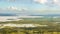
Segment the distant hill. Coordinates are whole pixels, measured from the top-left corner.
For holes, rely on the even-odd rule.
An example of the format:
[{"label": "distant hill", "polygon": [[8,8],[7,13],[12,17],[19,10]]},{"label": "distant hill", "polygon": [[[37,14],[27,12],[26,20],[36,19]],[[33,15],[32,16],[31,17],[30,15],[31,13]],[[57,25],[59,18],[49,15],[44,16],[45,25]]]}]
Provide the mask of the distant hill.
[{"label": "distant hill", "polygon": [[60,14],[48,14],[46,15],[29,15],[32,16],[60,16]]}]

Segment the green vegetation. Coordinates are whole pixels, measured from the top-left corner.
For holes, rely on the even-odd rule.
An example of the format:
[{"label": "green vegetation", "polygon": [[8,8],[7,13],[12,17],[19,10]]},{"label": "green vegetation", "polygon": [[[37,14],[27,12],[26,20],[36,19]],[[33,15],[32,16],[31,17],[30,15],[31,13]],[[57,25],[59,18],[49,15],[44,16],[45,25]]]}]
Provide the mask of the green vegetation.
[{"label": "green vegetation", "polygon": [[48,18],[50,19],[46,18],[21,18],[24,20],[16,21],[12,21],[4,22],[0,22],[0,24],[5,24],[9,23],[18,24],[36,24],[45,25],[49,25],[46,27],[38,27],[40,26],[36,27],[28,27],[30,28],[22,27],[24,28],[18,27],[10,27],[6,26],[5,28],[0,29],[0,34],[60,34],[60,22],[59,24],[60,19],[54,19]]}]

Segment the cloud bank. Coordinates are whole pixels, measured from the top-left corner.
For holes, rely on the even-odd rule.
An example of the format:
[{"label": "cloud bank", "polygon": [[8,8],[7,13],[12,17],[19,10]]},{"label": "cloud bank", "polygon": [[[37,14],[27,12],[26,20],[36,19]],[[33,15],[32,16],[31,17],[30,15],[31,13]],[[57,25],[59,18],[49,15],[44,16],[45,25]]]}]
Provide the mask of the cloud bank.
[{"label": "cloud bank", "polygon": [[14,13],[12,14],[23,15],[29,15],[28,10],[27,8],[19,8],[14,6],[10,6],[6,8],[0,8],[0,13],[4,14],[3,13],[9,14],[12,13],[10,14]]},{"label": "cloud bank", "polygon": [[51,6],[56,5],[60,6],[60,0],[34,0],[34,2],[39,2],[37,3],[48,5],[53,5]]}]

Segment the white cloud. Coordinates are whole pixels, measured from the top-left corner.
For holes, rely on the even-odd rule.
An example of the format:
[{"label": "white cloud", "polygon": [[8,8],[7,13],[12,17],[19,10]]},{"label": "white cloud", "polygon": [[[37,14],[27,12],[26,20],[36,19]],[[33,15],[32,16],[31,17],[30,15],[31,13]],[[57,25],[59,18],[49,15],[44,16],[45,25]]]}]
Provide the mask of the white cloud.
[{"label": "white cloud", "polygon": [[36,2],[44,4],[48,1],[46,0],[33,0]]},{"label": "white cloud", "polygon": [[55,4],[60,6],[60,0],[53,0]]},{"label": "white cloud", "polygon": [[15,2],[17,0],[6,0],[10,2]]},{"label": "white cloud", "polygon": [[53,5],[51,6],[56,5],[60,6],[60,0],[34,0],[34,2],[39,2],[37,3],[48,5]]},{"label": "white cloud", "polygon": [[28,9],[26,7],[24,8],[25,7],[21,8],[13,6],[10,6],[6,8],[0,8],[0,13],[14,13],[18,15],[29,15],[28,10],[27,12]]},{"label": "white cloud", "polygon": [[30,10],[28,8],[24,7],[23,8],[21,7],[9,6],[6,8],[0,8],[0,12],[3,11],[11,11],[20,12],[24,12]]},{"label": "white cloud", "polygon": [[9,6],[8,9],[13,10],[17,10],[18,8],[11,6]]},{"label": "white cloud", "polygon": [[6,9],[10,10],[14,10],[21,11],[25,10],[24,11],[29,9],[27,8],[20,8],[22,7],[19,8],[14,6],[10,6]]}]

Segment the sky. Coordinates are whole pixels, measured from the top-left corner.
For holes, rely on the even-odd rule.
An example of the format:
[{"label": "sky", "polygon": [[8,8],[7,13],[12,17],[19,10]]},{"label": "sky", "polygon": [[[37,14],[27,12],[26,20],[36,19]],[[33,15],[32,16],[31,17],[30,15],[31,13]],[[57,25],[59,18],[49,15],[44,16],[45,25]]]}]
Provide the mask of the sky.
[{"label": "sky", "polygon": [[60,14],[60,0],[0,0],[0,13],[13,13],[19,15],[39,15],[44,14],[42,15],[49,14]]}]

